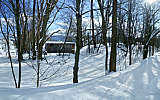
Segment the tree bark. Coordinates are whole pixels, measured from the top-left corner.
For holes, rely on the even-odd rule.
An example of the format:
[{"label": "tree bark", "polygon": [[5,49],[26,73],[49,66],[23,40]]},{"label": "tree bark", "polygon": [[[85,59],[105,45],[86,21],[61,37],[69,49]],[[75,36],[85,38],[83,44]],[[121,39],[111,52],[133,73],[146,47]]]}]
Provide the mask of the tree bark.
[{"label": "tree bark", "polygon": [[111,43],[111,47],[110,62],[110,67],[109,65],[110,69],[109,67],[109,72],[113,72],[111,71],[116,72],[116,44],[117,30],[117,0],[113,0],[113,8],[112,23],[112,32]]},{"label": "tree bark", "polygon": [[21,40],[20,42],[21,36],[20,25],[19,20],[20,22],[20,7],[19,0],[16,0],[16,5],[15,14],[16,24],[17,36],[18,46],[17,44],[18,48],[18,57],[19,69],[19,73],[18,84],[18,88],[20,88],[21,82],[21,62],[22,58],[21,47]]},{"label": "tree bark", "polygon": [[36,0],[34,0],[33,3],[33,14],[32,27],[32,59],[35,60],[36,59],[36,55],[35,44],[35,12]]},{"label": "tree bark", "polygon": [[[99,0],[98,0],[98,4],[100,9],[100,11],[102,18],[102,33],[103,43],[106,49],[106,53],[105,64],[105,74],[109,73],[108,72],[108,52],[107,39],[106,35],[107,33],[107,28],[106,23],[107,25],[105,18],[104,14],[105,16],[104,12],[104,7],[103,3],[104,5],[104,0],[103,1]],[[107,17],[107,16],[106,15],[106,17]]]},{"label": "tree bark", "polygon": [[80,9],[81,0],[76,0],[76,15],[77,25],[77,29],[76,44],[76,49],[75,58],[75,62],[73,70],[73,83],[78,83],[78,72],[79,66],[78,68],[79,63],[79,59],[80,49],[80,41],[81,35],[80,37],[81,33],[81,28],[82,30],[81,26],[82,28],[81,24],[82,18],[81,20]]},{"label": "tree bark", "polygon": [[146,59],[148,55],[148,45],[144,45],[143,52],[143,59]]},{"label": "tree bark", "polygon": [[129,65],[133,64],[132,63],[132,46],[131,39],[132,41],[131,32],[131,23],[132,19],[131,10],[132,6],[131,8],[132,4],[132,0],[129,0],[128,9],[128,26],[129,34],[128,39],[129,53]]},{"label": "tree bark", "polygon": [[94,48],[95,50],[96,46],[96,42],[94,32],[94,18],[93,5],[93,0],[91,0],[91,15],[92,27],[92,37]]}]

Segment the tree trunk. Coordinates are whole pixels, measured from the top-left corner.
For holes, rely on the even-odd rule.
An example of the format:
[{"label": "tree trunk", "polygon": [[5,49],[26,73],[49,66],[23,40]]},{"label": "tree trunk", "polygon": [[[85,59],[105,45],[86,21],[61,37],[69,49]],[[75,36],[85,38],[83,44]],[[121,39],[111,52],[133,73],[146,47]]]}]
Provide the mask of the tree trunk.
[{"label": "tree trunk", "polygon": [[91,50],[90,49],[90,38],[89,33],[87,34],[88,40],[88,52],[89,54]]},{"label": "tree trunk", "polygon": [[106,53],[105,64],[105,74],[109,73],[108,72],[108,52],[107,39],[106,35],[107,33],[107,29],[106,22],[104,14],[104,8],[103,10],[104,4],[103,6],[104,2],[103,0],[101,3],[101,0],[98,0],[98,4],[100,8],[100,12],[102,17],[102,33],[103,43],[106,49]]},{"label": "tree trunk", "polygon": [[131,8],[132,4],[132,2],[133,1],[129,0],[128,9],[128,14],[129,12],[128,17],[128,26],[129,34],[128,39],[129,53],[129,65],[133,64],[132,63],[132,47],[131,38],[132,40],[131,33],[131,23],[132,19],[131,10],[132,6]]},{"label": "tree trunk", "polygon": [[[28,23],[28,18],[26,12],[25,4],[25,0],[23,0],[23,11],[25,19],[24,24],[23,32],[22,35],[23,33],[23,38],[21,39],[24,39],[20,41],[22,41],[22,48],[21,46],[22,50],[21,49],[22,54],[26,52],[27,50],[27,46],[26,48],[27,44],[26,46],[27,40],[27,32],[28,28],[27,30],[28,26],[28,25],[27,21]],[[22,19],[23,19],[23,18],[22,17]]]},{"label": "tree trunk", "polygon": [[96,42],[94,32],[94,18],[93,5],[93,0],[91,0],[91,15],[92,27],[92,37],[94,48],[95,50],[96,46]]},{"label": "tree trunk", "polygon": [[81,25],[81,23],[82,19],[81,21],[80,8],[81,0],[76,0],[76,13],[77,11],[76,15],[77,25],[77,29],[76,44],[76,49],[75,58],[75,62],[73,70],[73,83],[78,83],[78,72],[79,66],[78,68],[79,61],[80,47],[80,41],[81,35],[80,37],[81,33],[81,28],[82,30]]},{"label": "tree trunk", "polygon": [[80,36],[79,34],[80,38],[80,48],[84,47],[83,46],[83,42],[82,39],[83,35],[82,37],[82,15],[79,15],[80,19],[79,17],[80,21],[80,25],[81,27],[79,27],[80,29]]},{"label": "tree trunk", "polygon": [[143,52],[143,59],[146,59],[148,55],[148,45],[144,45]]},{"label": "tree trunk", "polygon": [[16,23],[17,37],[18,45],[17,43],[18,49],[18,57],[19,69],[19,73],[18,84],[18,88],[20,88],[21,80],[21,62],[22,58],[21,47],[21,40],[20,42],[21,37],[20,26],[20,22],[19,24],[20,18],[19,19],[20,15],[20,7],[19,0],[16,0],[16,6],[15,15]]},{"label": "tree trunk", "polygon": [[[7,20],[5,20],[7,24],[7,37],[6,37],[4,32],[3,31],[2,25],[1,22],[1,18],[0,20],[0,24],[1,32],[5,40],[6,40],[7,48],[8,52],[7,50],[8,54],[8,55],[10,62],[11,70],[14,82],[16,88],[17,88],[17,84],[16,77],[14,71],[12,60],[11,54],[10,53],[10,49],[9,36],[9,30],[8,25],[9,27],[8,23],[9,24]],[[4,15],[3,17],[5,17]]]},{"label": "tree trunk", "polygon": [[32,59],[35,60],[36,59],[36,55],[35,44],[35,10],[36,0],[34,0],[33,3],[33,15],[32,26],[33,24],[32,29]]},{"label": "tree trunk", "polygon": [[113,72],[112,71],[116,72],[116,44],[117,30],[117,0],[113,0],[113,8],[112,23],[112,31],[111,44],[111,48],[110,61],[110,65],[109,68],[110,66],[109,72]]},{"label": "tree trunk", "polygon": [[155,48],[153,43],[152,48],[152,57],[154,54],[154,50]]}]

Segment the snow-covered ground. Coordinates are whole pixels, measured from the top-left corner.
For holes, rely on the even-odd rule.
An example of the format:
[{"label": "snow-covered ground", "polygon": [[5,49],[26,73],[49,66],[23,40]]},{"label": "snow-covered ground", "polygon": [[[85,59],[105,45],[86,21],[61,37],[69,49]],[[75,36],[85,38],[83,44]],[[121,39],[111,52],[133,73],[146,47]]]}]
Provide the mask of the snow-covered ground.
[{"label": "snow-covered ground", "polygon": [[[66,56],[62,59],[60,56],[52,55],[47,55],[48,62],[54,62],[56,65],[53,64],[55,68],[59,66],[59,67],[63,68],[57,74],[57,76],[45,81],[41,81],[41,87],[37,89],[36,86],[35,75],[34,77],[35,71],[29,66],[31,61],[24,61],[22,65],[23,65],[22,70],[22,89],[14,89],[14,83],[12,77],[9,61],[4,55],[0,55],[0,100],[160,100],[160,53],[157,53],[156,55],[145,60],[127,67],[127,69],[115,73],[111,73],[105,77],[104,72],[104,66],[105,54],[103,46],[100,51],[102,53],[89,54],[85,53],[87,48],[83,48],[81,51],[79,71],[79,84],[72,84],[72,70],[74,63],[74,55]],[[13,58],[15,72],[19,71],[18,70],[18,66],[17,62],[15,58]],[[43,62],[41,67],[47,66]],[[59,62],[63,60],[64,64]]]}]

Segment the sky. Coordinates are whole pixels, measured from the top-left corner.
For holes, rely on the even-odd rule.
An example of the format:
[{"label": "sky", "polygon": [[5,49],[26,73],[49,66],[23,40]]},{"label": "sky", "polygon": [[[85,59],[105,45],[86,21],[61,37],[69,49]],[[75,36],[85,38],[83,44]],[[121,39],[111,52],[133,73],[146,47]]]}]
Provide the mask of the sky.
[{"label": "sky", "polygon": [[[51,33],[56,31],[59,30],[65,31],[61,29],[63,28],[57,25],[64,25],[68,26],[68,25],[64,23],[59,20],[57,21],[59,22],[55,22],[52,26],[51,24],[51,27],[50,27],[48,32]],[[156,1],[160,1],[160,0],[143,0],[146,2],[150,4],[152,4]],[[84,17],[86,18],[83,18],[84,23],[90,23],[90,18],[88,17]],[[95,24],[99,25],[97,24],[99,24],[97,20],[95,20]],[[0,34],[0,39],[2,36],[2,34]],[[100,19],[100,24],[101,22],[101,17]],[[99,5],[95,5],[96,7]],[[89,6],[88,8],[90,8]],[[97,3],[96,2],[96,4],[97,4]],[[85,8],[85,10],[86,10],[86,9]],[[89,26],[89,28],[90,28],[90,27]]]}]

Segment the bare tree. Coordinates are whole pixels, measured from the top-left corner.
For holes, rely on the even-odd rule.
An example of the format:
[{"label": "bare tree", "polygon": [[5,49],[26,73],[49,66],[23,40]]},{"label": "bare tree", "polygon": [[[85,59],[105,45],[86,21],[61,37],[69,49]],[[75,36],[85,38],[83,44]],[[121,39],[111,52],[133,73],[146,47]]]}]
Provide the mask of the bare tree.
[{"label": "bare tree", "polygon": [[116,49],[117,51],[116,46],[117,41],[116,43],[117,31],[117,0],[113,0],[113,8],[112,23],[112,31],[111,44],[111,48],[110,61],[109,72],[113,72],[112,71],[116,72],[116,53],[117,55],[116,51],[117,53]]},{"label": "bare tree", "polygon": [[82,29],[81,31],[82,27],[81,29],[82,26],[81,25],[82,21],[81,23],[82,20],[80,12],[80,8],[81,0],[76,0],[76,13],[77,27],[76,43],[76,49],[75,58],[75,62],[73,70],[73,83],[78,83],[78,71],[79,67],[78,66],[79,62],[80,48],[80,36]]},{"label": "bare tree", "polygon": [[[3,25],[1,19],[0,19],[0,28],[1,28],[1,32],[7,44],[7,52],[8,52],[8,56],[10,61],[10,66],[11,66],[12,76],[13,76],[13,80],[14,80],[15,86],[17,88],[17,81],[16,81],[16,76],[15,76],[14,68],[13,67],[12,57],[10,52],[10,34],[9,34],[9,25],[10,25],[9,20],[8,20],[6,15],[5,12],[4,12],[5,10],[1,8],[1,5],[0,5],[0,12],[4,19],[5,19],[6,25]],[[6,26],[7,27],[7,32],[6,32],[6,35],[5,32],[3,31],[4,27],[3,26]],[[1,4],[1,3],[0,3]]]},{"label": "bare tree", "polygon": [[92,27],[92,37],[94,48],[95,50],[96,46],[96,42],[94,32],[95,34],[94,29],[95,29],[94,26],[94,17],[93,4],[93,0],[91,0],[91,15]]},{"label": "bare tree", "polygon": [[36,54],[35,45],[36,41],[35,34],[35,12],[36,4],[36,0],[33,0],[33,13],[32,26],[32,59],[35,60],[36,58]]},{"label": "bare tree", "polygon": [[[36,40],[37,38],[37,43],[36,41],[37,47],[37,87],[39,87],[39,79],[40,75],[39,77],[40,72],[39,74],[40,68],[40,62],[42,59],[42,52],[43,46],[48,39],[48,37],[50,37],[54,32],[51,34],[47,36],[46,34],[48,29],[55,20],[56,16],[59,11],[61,7],[58,9],[57,10],[53,18],[52,19],[51,23],[48,23],[49,20],[52,13],[52,12],[56,6],[56,5],[58,1],[59,0],[47,0],[46,2],[42,1],[41,3],[41,1],[37,1],[37,16],[38,18],[37,23],[38,21],[36,36],[37,34]],[[62,5],[63,7],[63,4]],[[50,25],[47,25],[48,24]]]},{"label": "bare tree", "polygon": [[107,1],[107,8],[105,11],[104,0],[97,0],[98,2],[98,4],[99,6],[102,19],[102,29],[103,43],[105,47],[106,51],[105,66],[105,74],[109,73],[108,72],[108,52],[107,39],[107,35],[106,37],[109,25],[110,10],[110,2],[111,4],[110,0]]},{"label": "bare tree", "polygon": [[151,41],[159,32],[159,27],[158,29],[154,29],[156,28],[154,27],[157,21],[158,23],[159,19],[158,17],[158,19],[155,23],[155,19],[154,19],[156,15],[159,11],[160,10],[159,6],[157,7],[152,7],[150,4],[149,6],[146,4],[143,9],[144,9],[144,13],[143,11],[144,16],[143,18],[144,22],[143,20],[144,24],[143,22],[144,28],[144,38],[143,45],[144,43],[143,52],[143,59],[147,58],[149,49],[149,46]]}]

